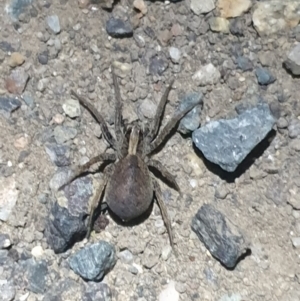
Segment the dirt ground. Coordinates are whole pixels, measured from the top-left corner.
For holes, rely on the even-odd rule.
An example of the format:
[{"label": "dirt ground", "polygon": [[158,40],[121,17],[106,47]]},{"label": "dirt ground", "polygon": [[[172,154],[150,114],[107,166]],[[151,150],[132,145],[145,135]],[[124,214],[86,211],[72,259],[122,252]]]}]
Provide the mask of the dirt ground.
[{"label": "dirt ground", "polygon": [[[175,242],[180,256],[176,258],[170,250],[168,236],[162,224],[160,212],[156,204],[147,221],[133,227],[121,227],[109,217],[109,225],[99,234],[92,233],[91,241],[105,240],[116,246],[118,261],[104,279],[112,291],[112,300],[198,300],[243,301],[268,300],[293,301],[300,300],[300,243],[293,239],[300,237],[300,211],[289,203],[291,198],[299,198],[299,148],[289,134],[288,126],[299,119],[299,80],[284,69],[282,63],[296,42],[292,29],[262,37],[258,35],[251,23],[252,10],[237,17],[244,21],[243,36],[213,32],[208,25],[208,18],[218,15],[217,9],[207,14],[197,15],[191,10],[189,1],[172,2],[146,1],[147,11],[143,16],[133,10],[131,1],[118,1],[112,9],[105,10],[96,4],[79,9],[77,1],[38,0],[32,2],[37,11],[26,12],[18,22],[13,23],[6,9],[7,1],[0,1],[0,84],[0,96],[18,96],[22,105],[8,116],[0,113],[0,177],[2,185],[18,191],[18,198],[7,221],[0,221],[0,233],[8,235],[13,249],[21,256],[35,257],[32,253],[37,245],[43,248],[38,258],[46,261],[49,275],[44,292],[35,293],[14,282],[15,297],[0,300],[55,300],[44,297],[57,281],[68,278],[81,285],[85,282],[68,267],[66,258],[88,242],[84,239],[64,254],[54,254],[47,243],[43,233],[54,196],[49,184],[57,169],[45,150],[45,144],[58,124],[62,124],[76,130],[76,135],[66,142],[70,149],[70,164],[85,163],[89,158],[107,150],[108,146],[100,136],[100,128],[88,112],[82,108],[78,117],[72,119],[65,114],[63,105],[71,97],[70,92],[72,88],[86,96],[102,113],[113,130],[114,97],[110,64],[119,62],[120,89],[124,104],[124,117],[130,121],[138,119],[144,120],[153,117],[155,107],[171,77],[175,76],[174,88],[170,94],[164,117],[163,124],[169,119],[184,94],[191,91],[204,93],[201,123],[234,116],[236,104],[262,96],[287,123],[275,132],[269,144],[245,171],[231,182],[220,177],[194,150],[191,137],[176,132],[155,157],[175,175],[184,195],[190,194],[192,198],[178,199],[178,193],[161,181],[160,182],[175,234]],[[212,204],[236,225],[250,244],[251,254],[240,261],[233,270],[228,270],[212,257],[191,229],[191,219],[204,203]],[[271,62],[268,67],[277,80],[267,87],[259,86],[253,70],[243,72],[234,64],[241,53],[249,57],[255,67],[260,65],[259,57],[264,56]],[[128,15],[135,24],[134,33],[142,37],[137,43],[139,37],[119,38],[109,37],[106,31],[106,22],[111,16],[124,18]],[[211,62],[223,76],[216,83],[198,87],[191,77],[202,66]],[[9,87],[7,79],[15,69],[22,70],[30,77],[23,92]],[[159,54],[169,66],[161,75],[152,75],[149,71],[149,61],[154,54]],[[57,35],[48,29],[46,19],[50,15],[58,16],[61,28]],[[14,274],[9,266],[0,265],[0,281],[10,281]],[[173,63],[168,52],[171,46],[181,49],[179,63]],[[75,288],[64,300],[84,300]],[[24,64],[10,58],[13,51],[24,57]],[[172,297],[159,295],[169,286]],[[27,103],[20,95],[28,95]]]}]

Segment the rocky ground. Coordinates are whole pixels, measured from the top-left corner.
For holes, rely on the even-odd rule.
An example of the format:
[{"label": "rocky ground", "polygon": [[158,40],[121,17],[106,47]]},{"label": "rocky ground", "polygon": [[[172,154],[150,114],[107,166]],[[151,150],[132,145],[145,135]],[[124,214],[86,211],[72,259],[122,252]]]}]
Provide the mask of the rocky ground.
[{"label": "rocky ground", "polygon": [[[213,0],[167,1],[113,1],[23,0],[8,0],[0,2],[0,205],[0,300],[106,300],[172,301],[183,300],[213,300],[224,301],[269,300],[300,301],[300,199],[299,195],[300,123],[299,81],[300,67],[300,5],[298,1]],[[71,166],[84,163],[97,154],[112,151],[101,135],[100,126],[70,93],[71,88],[83,95],[101,111],[111,130],[114,122],[114,96],[111,70],[113,66],[118,76],[123,103],[123,115],[127,122],[139,120],[145,123],[153,118],[157,104],[171,78],[175,77],[174,86],[170,93],[162,125],[170,119],[177,106],[182,109],[192,101],[200,103],[188,115],[154,158],[160,161],[176,178],[183,193],[183,198],[163,181],[159,181],[172,223],[178,257],[172,251],[159,208],[155,202],[148,217],[141,223],[131,226],[122,225],[105,212],[97,219],[90,240],[84,239],[88,209],[96,188],[103,180],[101,173],[90,173],[78,179],[61,191],[56,190],[68,177]]]}]

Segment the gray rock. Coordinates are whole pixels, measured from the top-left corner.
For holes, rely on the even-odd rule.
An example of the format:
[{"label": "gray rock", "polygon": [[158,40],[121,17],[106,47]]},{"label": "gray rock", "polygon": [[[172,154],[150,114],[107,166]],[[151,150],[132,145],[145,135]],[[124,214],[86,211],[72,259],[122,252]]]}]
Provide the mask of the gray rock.
[{"label": "gray rock", "polygon": [[127,249],[126,249],[122,251],[118,254],[118,256],[121,260],[122,262],[127,263],[131,263],[133,260],[133,254]]},{"label": "gray rock", "polygon": [[201,241],[214,257],[227,267],[233,269],[236,265],[238,260],[245,252],[248,248],[244,238],[239,231],[230,221],[225,219],[221,212],[217,211],[212,205],[205,204],[197,212],[192,221],[191,227]]},{"label": "gray rock", "polygon": [[168,63],[167,59],[163,53],[159,53],[158,55],[153,57],[150,59],[149,70],[150,74],[155,75],[161,75],[165,72],[168,67]]},{"label": "gray rock", "polygon": [[244,36],[245,26],[246,28],[244,20],[241,18],[235,18],[231,20],[230,25],[230,31],[233,35],[240,36]]},{"label": "gray rock", "polygon": [[57,15],[50,15],[52,16],[47,16],[46,18],[46,22],[50,30],[55,34],[61,33],[59,32],[61,31],[59,19]]},{"label": "gray rock", "polygon": [[38,54],[38,59],[39,63],[43,65],[47,65],[49,58],[49,52],[50,51],[46,50]]},{"label": "gray rock", "polygon": [[54,130],[54,137],[58,145],[59,144],[63,144],[66,142],[75,138],[77,134],[77,130],[75,128],[67,126],[59,125],[61,126],[56,126]]},{"label": "gray rock", "polygon": [[95,300],[100,301],[111,301],[112,299],[112,295],[111,291],[109,287],[106,283],[98,283],[90,282],[87,287],[84,293],[82,301],[93,301]]},{"label": "gray rock", "polygon": [[126,37],[131,37],[133,34],[133,29],[131,24],[130,23],[117,18],[110,18],[106,23],[106,30],[109,35],[113,37],[121,38]]},{"label": "gray rock", "polygon": [[12,175],[11,177],[0,178],[0,220],[5,221],[7,221],[15,206],[18,198],[19,192],[20,191],[16,189],[16,183],[15,179]]},{"label": "gray rock", "polygon": [[1,41],[0,44],[0,49],[4,51],[5,52],[15,52],[16,50],[9,42],[5,41]]},{"label": "gray rock", "polygon": [[83,278],[89,280],[101,280],[108,271],[114,266],[116,262],[115,249],[112,245],[104,241],[100,241],[94,244],[88,245],[70,257],[68,261],[71,268],[75,273],[79,275]]},{"label": "gray rock", "polygon": [[29,94],[25,92],[22,96],[22,98],[26,104],[26,105],[32,109],[35,107],[35,102],[31,95],[29,95]]},{"label": "gray rock", "polygon": [[69,117],[74,118],[80,116],[80,105],[78,100],[76,99],[74,99],[70,98],[72,99],[67,99],[63,105],[62,106],[62,107],[64,111]]},{"label": "gray rock", "polygon": [[12,282],[10,280],[9,282],[6,280],[1,280],[0,283],[1,301],[10,301],[14,300],[16,292],[15,287],[14,287]]},{"label": "gray rock", "polygon": [[200,149],[206,158],[212,162],[219,165],[225,170],[232,173],[257,144],[261,142],[271,130],[275,123],[275,119],[271,113],[268,104],[262,103],[256,107],[242,113],[234,119],[226,120],[213,121],[200,128],[193,132],[192,137],[193,141],[198,149]]},{"label": "gray rock", "polygon": [[45,292],[46,287],[46,283],[48,271],[47,263],[44,261],[39,261],[39,262],[34,259],[28,259],[30,260],[26,260],[26,276],[28,283],[28,289],[33,292],[35,293],[39,293],[41,294]]},{"label": "gray rock", "polygon": [[297,119],[292,119],[288,127],[288,131],[289,137],[293,139],[299,137],[300,135],[300,121]]},{"label": "gray rock", "polygon": [[262,85],[268,85],[276,81],[276,79],[271,73],[268,69],[264,68],[257,68],[255,71],[256,76],[259,84]]},{"label": "gray rock", "polygon": [[1,233],[0,234],[0,249],[5,249],[10,247],[11,246],[11,242],[9,236],[9,235]]},{"label": "gray rock", "polygon": [[56,166],[61,167],[70,165],[71,161],[70,160],[70,147],[66,145],[49,144],[45,144],[45,149],[51,160]]},{"label": "gray rock", "polygon": [[171,59],[173,63],[177,63],[179,62],[181,57],[181,53],[180,49],[177,48],[172,46],[172,47],[169,48],[169,54]]},{"label": "gray rock", "polygon": [[60,206],[55,202],[51,210],[51,214],[47,223],[45,231],[45,235],[47,242],[54,251],[56,253],[61,253],[65,251],[76,242],[81,240],[86,234],[87,228],[84,221],[85,219],[84,214],[78,217],[78,216],[71,215],[68,209]]},{"label": "gray rock", "polygon": [[214,1],[205,1],[191,0],[190,5],[191,10],[197,15],[209,13],[211,11],[215,8],[215,4]]},{"label": "gray rock", "polygon": [[[63,252],[66,250],[76,242],[82,239],[86,233],[87,229],[86,222],[86,217],[89,213],[89,203],[92,198],[94,192],[93,187],[93,182],[91,176],[84,176],[76,179],[57,193],[57,200],[52,207],[51,214],[47,222],[46,231],[45,235],[50,246],[57,253]],[[61,169],[53,177],[50,182],[51,189],[56,190],[68,180],[72,174],[69,170]]]},{"label": "gray rock", "polygon": [[11,113],[20,107],[22,103],[17,99],[15,98],[7,97],[3,96],[5,97],[0,97],[0,113],[6,117],[9,118]]},{"label": "gray rock", "polygon": [[27,8],[33,1],[34,0],[11,0],[8,5],[6,9],[6,10],[12,19],[13,21],[17,21],[19,17]]},{"label": "gray rock", "polygon": [[62,168],[61,168],[54,174],[50,181],[49,186],[52,189],[50,190],[57,191],[64,183],[65,185],[66,180],[72,175],[72,171],[70,169]]},{"label": "gray rock", "polygon": [[184,134],[186,134],[197,129],[199,127],[200,123],[200,115],[203,102],[202,97],[203,99],[203,94],[201,93],[192,92],[185,95],[180,104],[178,109],[183,110],[192,103],[194,104],[198,104],[188,113],[182,118],[179,124],[178,131]]},{"label": "gray rock", "polygon": [[13,94],[20,94],[24,91],[27,84],[29,80],[29,75],[25,70],[24,68],[18,68],[13,70],[12,70],[10,75],[9,76],[6,81],[6,87],[9,92]]},{"label": "gray rock", "polygon": [[253,65],[250,59],[246,58],[248,57],[239,56],[237,59],[237,64],[240,69],[244,71],[248,71],[253,70]]},{"label": "gray rock", "polygon": [[210,85],[215,84],[220,80],[221,76],[221,75],[218,69],[214,67],[214,65],[210,63],[206,65],[201,67],[193,76],[192,78],[196,83],[197,85],[202,86]]},{"label": "gray rock", "polygon": [[285,60],[284,64],[286,68],[290,70],[294,75],[300,75],[300,43],[296,45],[289,54],[287,60]]}]

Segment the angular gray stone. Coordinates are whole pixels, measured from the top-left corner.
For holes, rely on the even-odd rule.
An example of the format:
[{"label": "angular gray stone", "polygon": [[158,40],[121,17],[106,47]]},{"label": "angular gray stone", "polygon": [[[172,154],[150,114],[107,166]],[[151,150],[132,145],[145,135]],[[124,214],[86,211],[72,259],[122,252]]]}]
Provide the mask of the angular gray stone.
[{"label": "angular gray stone", "polygon": [[300,75],[300,43],[296,45],[289,54],[287,59],[284,63],[285,67],[291,71],[294,75]]},{"label": "angular gray stone", "polygon": [[70,165],[71,161],[70,160],[70,147],[66,145],[48,144],[46,144],[45,147],[46,152],[49,156],[51,160],[56,166],[61,167]]},{"label": "angular gray stone", "polygon": [[48,269],[47,264],[45,261],[37,261],[33,259],[29,259],[24,263],[26,267],[26,277],[28,285],[27,285],[29,290],[35,293],[39,293],[41,294],[45,292],[46,286],[46,278],[48,273]]},{"label": "angular gray stone", "polygon": [[11,113],[20,107],[22,103],[17,99],[16,98],[6,97],[0,97],[0,113],[4,115],[5,117],[9,118]]},{"label": "angular gray stone", "polygon": [[197,129],[199,127],[200,123],[200,114],[202,106],[203,100],[202,101],[203,95],[204,94],[200,93],[192,92],[185,95],[180,104],[178,109],[183,110],[188,106],[192,104],[195,104],[196,106],[182,118],[179,124],[178,131],[184,134],[186,134]]},{"label": "angular gray stone", "polygon": [[276,79],[268,69],[264,68],[257,68],[255,71],[255,73],[257,77],[258,83],[261,85],[268,85],[276,81]]},{"label": "angular gray stone", "polygon": [[191,224],[191,228],[197,235],[200,240],[215,258],[217,259],[228,268],[232,268],[236,266],[238,259],[248,250],[248,245],[244,238],[237,228],[228,220],[224,217],[222,213],[217,210],[210,204],[204,204],[198,211],[194,217]]},{"label": "angular gray stone", "polygon": [[61,126],[56,126],[54,130],[54,136],[57,143],[58,144],[62,144],[69,140],[73,139],[75,138],[77,134],[77,130],[74,128],[67,126],[63,126],[63,125]]},{"label": "angular gray stone", "polygon": [[133,35],[133,29],[131,24],[130,23],[117,18],[110,18],[106,23],[106,30],[109,35],[113,37],[116,37],[120,38],[125,37],[129,37]]},{"label": "angular gray stone", "polygon": [[94,244],[88,245],[70,257],[68,261],[71,268],[75,273],[79,275],[83,278],[89,280],[101,280],[108,271],[115,265],[116,261],[116,256],[115,249],[112,245],[105,241],[100,241]]},{"label": "angular gray stone", "polygon": [[245,111],[233,119],[227,120],[222,119],[217,121],[210,122],[193,132],[192,137],[193,141],[198,149],[201,151],[208,160],[218,165],[225,170],[232,173],[238,166],[252,150],[252,149],[264,139],[271,130],[276,121],[271,112],[268,104],[263,103],[252,109]]},{"label": "angular gray stone", "polygon": [[47,16],[46,19],[47,24],[50,29],[54,34],[58,34],[61,31],[59,19],[57,15],[50,15],[52,16]]},{"label": "angular gray stone", "polygon": [[[45,236],[49,245],[56,253],[60,253],[66,250],[76,242],[81,240],[87,232],[86,217],[89,213],[89,202],[92,198],[94,192],[93,187],[93,182],[90,176],[84,176],[76,179],[57,193],[57,202],[55,202],[51,210],[51,214],[48,219],[46,226]],[[50,181],[50,188],[53,190],[57,190],[61,185],[65,184],[67,179],[73,174],[69,171],[63,168],[58,171]]]}]

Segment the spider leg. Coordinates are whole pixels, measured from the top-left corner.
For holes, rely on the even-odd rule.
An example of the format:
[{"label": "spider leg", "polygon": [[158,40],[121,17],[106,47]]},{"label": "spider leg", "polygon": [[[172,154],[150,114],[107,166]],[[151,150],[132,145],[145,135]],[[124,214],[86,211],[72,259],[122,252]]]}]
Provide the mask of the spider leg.
[{"label": "spider leg", "polygon": [[162,193],[160,187],[158,183],[155,179],[152,179],[156,198],[158,204],[160,209],[163,220],[167,229],[171,246],[176,256],[177,256],[177,252],[174,245],[173,234],[171,224],[171,222],[168,215],[167,209],[164,202],[162,197]]},{"label": "spider leg", "polygon": [[95,195],[92,201],[91,205],[90,214],[88,219],[88,223],[87,230],[86,238],[89,238],[92,228],[93,219],[94,213],[96,208],[101,205],[102,199],[101,197],[103,192],[104,191],[107,184],[109,178],[112,172],[112,170],[108,168],[104,170],[104,176],[103,183],[98,187]]},{"label": "spider leg", "polygon": [[183,110],[177,110],[174,114],[173,116],[165,126],[154,141],[149,145],[148,146],[145,155],[149,155],[150,154],[158,148],[165,140],[167,136],[173,129],[182,118],[197,105],[199,104],[197,103],[192,103]]},{"label": "spider leg", "polygon": [[113,74],[113,82],[115,93],[116,102],[115,107],[115,132],[117,140],[117,142],[119,145],[119,147],[121,147],[123,138],[123,134],[121,125],[122,123],[122,114],[121,116],[122,106],[120,90],[118,83],[118,80],[116,75],[113,71],[112,76]]},{"label": "spider leg", "polygon": [[159,171],[162,175],[164,177],[172,184],[175,189],[179,192],[180,196],[182,196],[182,194],[178,184],[175,178],[163,165],[163,164],[156,160],[150,159],[147,163],[148,166],[151,167],[152,167]]},{"label": "spider leg", "polygon": [[116,155],[114,154],[104,153],[92,158],[86,163],[81,166],[76,166],[72,168],[72,170],[70,178],[61,186],[57,189],[59,190],[63,188],[69,184],[76,178],[89,169],[92,165],[101,161],[104,162],[116,161]]},{"label": "spider leg", "polygon": [[156,113],[151,125],[150,126],[149,131],[146,137],[146,144],[149,144],[155,137],[157,135],[161,120],[164,110],[168,97],[170,91],[174,82],[174,79],[172,79],[169,85],[165,91],[162,97],[156,110]]},{"label": "spider leg", "polygon": [[91,114],[92,114],[99,124],[100,124],[103,135],[107,142],[115,149],[117,149],[117,147],[116,142],[114,138],[111,134],[103,117],[94,106],[90,103],[83,97],[79,95],[73,90],[71,90],[71,94],[77,98],[81,105],[87,108]]}]

